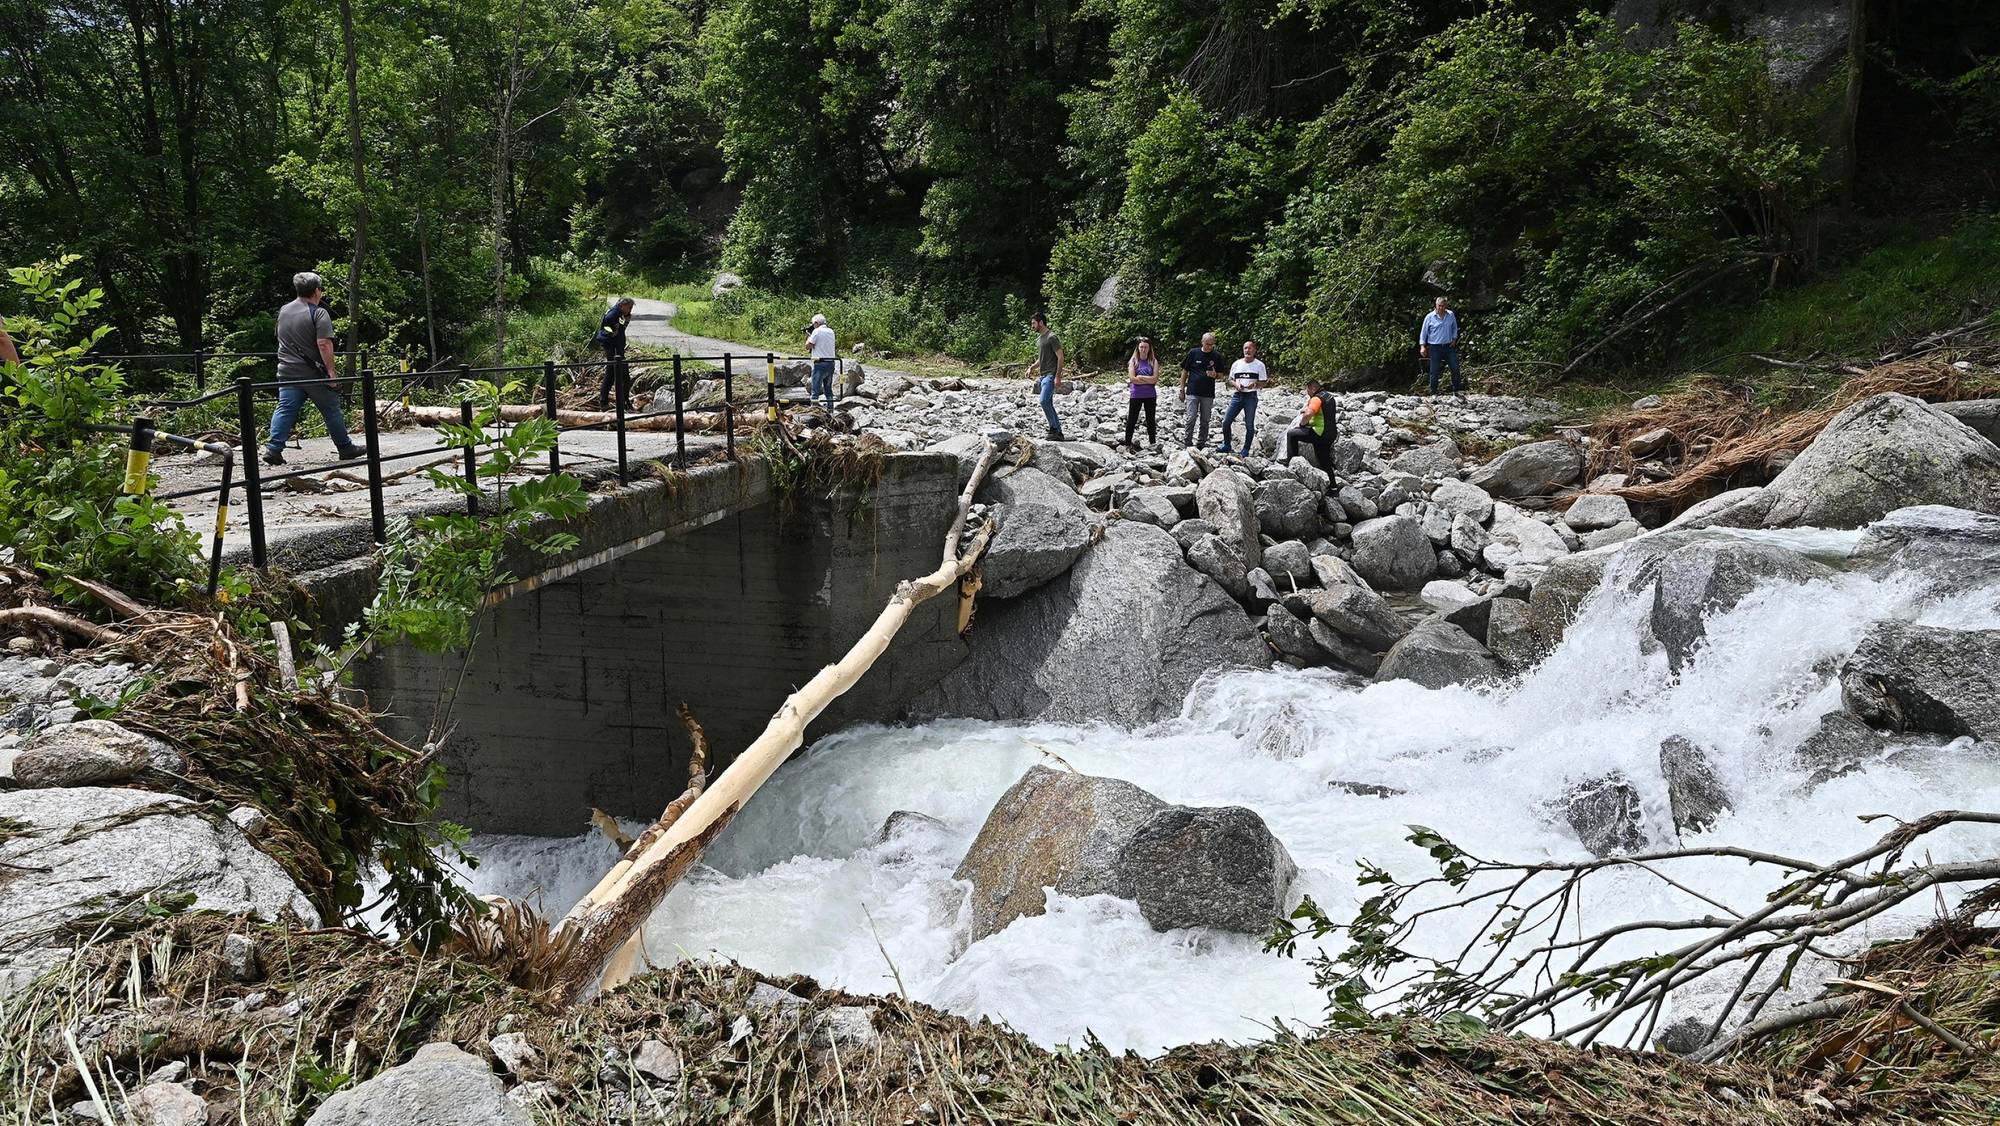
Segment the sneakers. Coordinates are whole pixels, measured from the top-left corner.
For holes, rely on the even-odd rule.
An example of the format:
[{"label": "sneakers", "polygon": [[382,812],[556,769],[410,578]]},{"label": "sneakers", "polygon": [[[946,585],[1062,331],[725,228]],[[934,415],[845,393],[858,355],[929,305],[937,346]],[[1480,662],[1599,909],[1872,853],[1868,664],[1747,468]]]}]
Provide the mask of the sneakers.
[{"label": "sneakers", "polygon": [[264,464],[270,466],[281,466],[287,464],[281,452],[267,447],[264,452],[261,459]]}]

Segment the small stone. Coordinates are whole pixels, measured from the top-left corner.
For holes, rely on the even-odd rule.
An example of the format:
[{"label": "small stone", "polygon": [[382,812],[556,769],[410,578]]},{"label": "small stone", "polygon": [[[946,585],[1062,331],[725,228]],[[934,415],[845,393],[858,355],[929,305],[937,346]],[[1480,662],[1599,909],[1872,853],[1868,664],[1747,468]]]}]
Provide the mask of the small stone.
[{"label": "small stone", "polygon": [[748,1008],[756,1012],[780,1011],[789,1013],[806,1005],[807,1001],[797,995],[766,982],[758,981],[753,987],[745,1002]]},{"label": "small stone", "polygon": [[652,1080],[666,1084],[677,1084],[683,1068],[682,1058],[676,1050],[658,1039],[645,1039],[639,1046],[633,1057],[633,1066],[636,1071]]},{"label": "small stone", "polygon": [[491,1037],[489,1047],[494,1057],[508,1073],[520,1077],[528,1076],[539,1069],[541,1062],[539,1053],[522,1033],[516,1032],[505,1032]]},{"label": "small stone", "polygon": [[179,1084],[185,1081],[189,1073],[189,1065],[184,1060],[175,1060],[155,1070],[145,1078],[148,1083],[160,1083]]},{"label": "small stone", "polygon": [[1602,530],[1633,519],[1628,504],[1622,496],[1586,493],[1577,497],[1563,516],[1563,521],[1569,528],[1579,532]]},{"label": "small stone", "polygon": [[842,1053],[856,1052],[875,1047],[881,1040],[881,1035],[874,1025],[874,1017],[878,1010],[875,1006],[844,1005],[832,1007],[819,1014],[814,1021],[813,1043],[817,1046],[836,1050]]},{"label": "small stone", "polygon": [[126,1105],[126,1118],[132,1126],[203,1126],[208,1120],[208,1107],[204,1100],[186,1087],[175,1083],[153,1082],[132,1093]]},{"label": "small stone", "polygon": [[230,933],[224,939],[222,950],[223,968],[231,979],[240,982],[258,981],[262,976],[257,946],[248,934]]},{"label": "small stone", "polygon": [[1673,441],[1672,432],[1665,428],[1658,428],[1635,436],[1626,443],[1626,451],[1634,460],[1642,460],[1650,458],[1664,451]]}]

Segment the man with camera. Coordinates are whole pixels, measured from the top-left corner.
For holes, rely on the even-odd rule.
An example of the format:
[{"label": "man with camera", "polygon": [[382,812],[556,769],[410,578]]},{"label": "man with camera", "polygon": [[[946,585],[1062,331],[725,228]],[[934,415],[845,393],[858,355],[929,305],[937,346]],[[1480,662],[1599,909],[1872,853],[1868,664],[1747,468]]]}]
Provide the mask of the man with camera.
[{"label": "man with camera", "polygon": [[280,388],[278,405],[272,419],[262,461],[273,466],[284,464],[283,451],[305,402],[310,401],[321,413],[341,461],[352,460],[362,456],[348,435],[335,376],[334,330],[330,314],[321,306],[324,295],[322,280],[314,271],[295,273],[293,282],[296,298],[282,307],[276,318],[277,372],[286,384]]}]

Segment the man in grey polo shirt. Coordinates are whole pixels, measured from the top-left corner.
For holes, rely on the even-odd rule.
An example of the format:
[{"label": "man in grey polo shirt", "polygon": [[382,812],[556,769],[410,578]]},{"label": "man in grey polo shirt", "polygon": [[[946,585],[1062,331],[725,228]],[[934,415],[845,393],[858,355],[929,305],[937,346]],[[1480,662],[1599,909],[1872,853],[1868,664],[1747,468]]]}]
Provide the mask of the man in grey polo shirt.
[{"label": "man in grey polo shirt", "polygon": [[348,434],[338,391],[339,383],[334,377],[334,332],[330,313],[322,308],[323,286],[320,276],[310,271],[296,274],[292,280],[297,298],[281,307],[276,319],[277,369],[280,380],[313,380],[281,386],[278,406],[272,418],[263,459],[267,465],[284,465],[283,451],[305,402],[311,401],[323,417],[341,460],[351,460],[362,456]]}]

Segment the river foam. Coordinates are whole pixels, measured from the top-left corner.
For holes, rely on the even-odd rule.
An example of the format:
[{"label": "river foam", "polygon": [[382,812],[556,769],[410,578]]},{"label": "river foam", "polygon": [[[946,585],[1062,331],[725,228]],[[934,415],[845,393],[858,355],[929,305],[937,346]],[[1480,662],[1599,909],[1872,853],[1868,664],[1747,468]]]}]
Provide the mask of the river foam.
[{"label": "river foam", "polygon": [[[1919,815],[1940,808],[2000,808],[2000,760],[1966,744],[1877,763],[1806,792],[1792,751],[1840,701],[1836,670],[1871,620],[1892,616],[1963,628],[2000,628],[1996,587],[1944,599],[1929,598],[1913,578],[1844,573],[1827,581],[1762,589],[1708,623],[1708,642],[1678,678],[1639,642],[1651,595],[1626,593],[1614,573],[1549,658],[1521,680],[1490,691],[1366,683],[1331,671],[1238,671],[1204,678],[1174,719],[1135,731],[1111,727],[947,721],[914,727],[858,727],[823,738],[777,774],[647,925],[646,950],[656,964],[687,956],[731,958],[770,974],[803,973],[854,992],[897,992],[969,1016],[991,1016],[1048,1045],[1095,1036],[1114,1049],[1156,1050],[1201,1039],[1257,1039],[1276,1021],[1317,1021],[1325,1004],[1306,963],[1265,953],[1255,937],[1197,932],[1153,933],[1130,902],[1051,896],[1048,911],[967,947],[954,868],[999,794],[1037,762],[1127,779],[1174,803],[1249,806],[1264,817],[1301,866],[1294,894],[1311,894],[1335,919],[1358,905],[1357,864],[1365,858],[1409,879],[1435,870],[1405,839],[1409,823],[1428,825],[1480,855],[1521,860],[1586,855],[1551,804],[1570,784],[1620,770],[1640,789],[1653,830],[1668,833],[1659,744],[1677,734],[1710,749],[1736,808],[1689,844],[1729,843],[1824,859],[1857,850],[1883,832],[1857,814]],[[615,858],[609,843],[589,833],[570,840],[475,837],[478,891],[533,898],[557,912],[576,900]],[[1694,912],[1683,895],[1637,876],[1612,876],[1590,901],[1590,924]],[[1678,875],[1738,909],[1760,904],[1775,877],[1719,861],[1686,866]],[[1993,829],[1971,828],[1931,839],[1934,857],[1993,853]],[[1829,561],[1852,549],[1853,534],[1763,533]],[[1438,953],[1477,937],[1470,912],[1424,931],[1417,945]],[[882,822],[895,810],[916,810],[941,822],[877,841]],[[1402,792],[1391,796],[1359,796],[1328,783],[1365,783]]]}]

